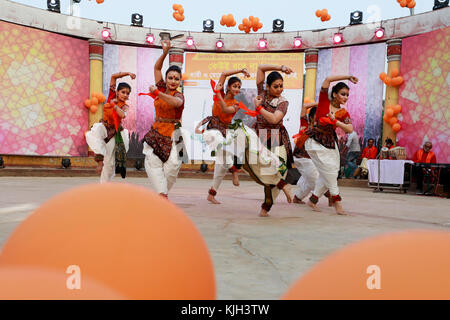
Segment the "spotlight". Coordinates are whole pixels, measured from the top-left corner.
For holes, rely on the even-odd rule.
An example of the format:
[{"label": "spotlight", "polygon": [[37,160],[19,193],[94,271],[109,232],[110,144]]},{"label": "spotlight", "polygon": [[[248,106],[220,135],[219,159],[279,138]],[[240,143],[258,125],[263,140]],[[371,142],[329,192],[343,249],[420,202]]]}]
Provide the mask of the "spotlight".
[{"label": "spotlight", "polygon": [[274,20],[273,21],[273,32],[283,32],[284,26],[284,21],[280,19],[276,19]]},{"label": "spotlight", "polygon": [[333,36],[333,43],[335,44],[339,44],[343,41],[343,37],[342,33],[335,33]]},{"label": "spotlight", "polygon": [[215,32],[213,31],[214,29],[214,21],[210,19],[208,19],[203,21],[203,32]]},{"label": "spotlight", "polygon": [[70,167],[71,166],[71,162],[70,159],[66,158],[63,158],[61,162],[62,167],[66,168],[66,169]]},{"label": "spotlight", "polygon": [[384,28],[380,28],[376,30],[375,33],[375,37],[378,39],[382,39],[384,37],[385,33],[385,32]]},{"label": "spotlight", "polygon": [[189,36],[186,38],[186,42],[187,46],[192,47],[194,45],[194,41],[193,37]]},{"label": "spotlight", "polygon": [[0,157],[0,168],[4,168],[5,166],[4,165],[4,161],[1,155]]},{"label": "spotlight", "polygon": [[265,38],[261,38],[259,41],[258,46],[259,49],[263,49],[267,48],[267,40]]},{"label": "spotlight", "polygon": [[442,9],[440,8],[448,7],[449,5],[449,0],[435,0],[434,3],[433,10]]},{"label": "spotlight", "polygon": [[300,48],[302,45],[302,38],[300,37],[295,37],[294,40],[293,44],[295,48]]},{"label": "spotlight", "polygon": [[141,27],[143,26],[143,15],[141,15],[137,13],[133,14],[132,13],[131,20],[132,26]]},{"label": "spotlight", "polygon": [[47,0],[47,5],[48,11],[50,11],[60,13],[60,0]]},{"label": "spotlight", "polygon": [[101,35],[104,41],[105,40],[110,39],[111,35],[111,33],[110,29],[105,27],[105,29],[104,27],[101,33]]},{"label": "spotlight", "polygon": [[363,16],[363,12],[359,11],[355,11],[350,14],[350,25],[353,25],[362,24]]},{"label": "spotlight", "polygon": [[146,42],[151,45],[152,44],[154,43],[155,39],[154,35],[152,33],[148,33],[146,36]]},{"label": "spotlight", "polygon": [[224,47],[224,43],[223,41],[219,39],[216,43],[216,48],[218,49],[222,49]]}]

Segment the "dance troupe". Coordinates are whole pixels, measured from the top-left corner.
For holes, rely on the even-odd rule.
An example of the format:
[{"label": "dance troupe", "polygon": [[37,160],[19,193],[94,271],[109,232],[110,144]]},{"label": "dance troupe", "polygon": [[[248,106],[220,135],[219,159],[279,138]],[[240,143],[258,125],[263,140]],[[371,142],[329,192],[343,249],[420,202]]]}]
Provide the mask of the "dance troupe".
[{"label": "dance troupe", "polygon": [[[292,151],[289,135],[283,124],[283,119],[287,112],[289,103],[283,96],[283,78],[280,72],[290,74],[293,70],[287,66],[259,65],[256,77],[258,94],[254,100],[255,110],[250,110],[234,98],[240,93],[242,81],[236,75],[242,73],[245,78],[250,76],[247,69],[223,71],[217,84],[212,83],[214,93],[212,115],[202,120],[195,129],[215,155],[214,175],[212,185],[208,192],[207,200],[215,204],[221,204],[216,198],[218,190],[227,172],[233,173],[233,185],[239,186],[238,172],[242,167],[253,180],[264,187],[264,201],[258,214],[262,217],[267,217],[272,206],[281,190],[289,203],[306,204],[315,211],[320,211],[317,204],[320,197],[326,196],[330,206],[334,207],[337,214],[344,215],[337,180],[340,167],[340,157],[337,140],[336,128],[340,128],[346,133],[352,133],[353,127],[349,113],[342,106],[348,101],[349,87],[343,82],[338,82],[329,93],[330,82],[346,80],[356,84],[359,79],[348,75],[327,77],[322,84],[318,103],[305,103],[302,108],[299,133],[294,136],[295,147]],[[153,98],[156,116],[155,121],[143,140],[143,152],[145,156],[145,169],[153,189],[167,199],[169,190],[173,187],[182,164],[182,159],[186,150],[183,143],[190,137],[181,127],[181,120],[185,102],[183,94],[178,90],[182,77],[182,70],[177,66],[170,66],[163,77],[162,66],[171,46],[169,39],[162,42],[163,53],[154,65],[155,85],[150,86],[148,95]],[[127,116],[128,108],[127,101],[131,91],[130,85],[121,81],[116,87],[117,79],[129,76],[134,80],[137,75],[127,72],[112,74],[108,98],[103,108],[103,118],[86,133],[86,141],[94,153],[101,184],[108,182],[119,172],[124,179],[126,172],[126,156],[129,146],[129,132],[121,126],[121,120]],[[291,198],[286,177],[293,164],[300,174],[295,195]],[[233,119],[239,109],[244,109],[246,114],[256,118],[255,124],[250,128],[239,119]],[[311,192],[310,198],[304,201]]]}]

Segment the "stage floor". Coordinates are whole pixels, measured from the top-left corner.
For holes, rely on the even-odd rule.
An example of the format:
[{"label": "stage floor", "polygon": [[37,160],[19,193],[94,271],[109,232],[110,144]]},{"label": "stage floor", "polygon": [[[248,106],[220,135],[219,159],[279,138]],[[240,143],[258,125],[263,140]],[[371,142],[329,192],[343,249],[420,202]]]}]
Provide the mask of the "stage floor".
[{"label": "stage floor", "polygon": [[[223,182],[217,198],[223,205],[213,205],[205,200],[210,183],[203,179],[187,179],[183,178],[178,180],[168,198],[181,208],[194,222],[205,239],[214,263],[216,278],[218,299],[279,299],[289,287],[301,275],[332,252],[358,240],[384,233],[409,229],[423,229],[450,230],[449,199],[421,196],[413,194],[387,193],[374,193],[368,188],[341,187],[344,209],[351,215],[347,216],[337,216],[324,199],[320,199],[319,206],[323,211],[319,213],[313,212],[304,205],[288,204],[282,192],[273,208],[269,218],[259,218],[258,214],[263,194],[262,187],[251,181],[242,181],[240,187],[234,187],[229,179]],[[56,194],[79,185],[98,182],[98,178],[90,177],[75,178],[37,177],[0,177],[0,248],[19,224],[38,206]],[[117,178],[116,182],[134,184],[149,187],[147,178],[128,178],[124,180]],[[296,187],[292,186],[292,194]]]}]

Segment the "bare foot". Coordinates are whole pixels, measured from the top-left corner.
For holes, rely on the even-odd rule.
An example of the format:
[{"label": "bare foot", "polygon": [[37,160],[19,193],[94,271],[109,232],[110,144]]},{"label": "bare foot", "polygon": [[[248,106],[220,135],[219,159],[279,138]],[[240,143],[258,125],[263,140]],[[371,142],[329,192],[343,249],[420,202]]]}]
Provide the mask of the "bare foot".
[{"label": "bare foot", "polygon": [[214,204],[222,204],[218,201],[217,201],[213,195],[209,194],[207,198],[207,200]]},{"label": "bare foot", "polygon": [[340,201],[336,201],[333,205],[335,208],[337,214],[340,215],[347,215],[344,211],[343,209]]},{"label": "bare foot", "polygon": [[293,202],[293,203],[300,204],[305,204],[305,202],[301,200],[295,196],[294,195]]},{"label": "bare foot", "polygon": [[96,169],[96,173],[100,174],[102,171],[104,165],[103,161],[99,161],[97,166]]},{"label": "bare foot", "polygon": [[269,214],[265,209],[261,208],[261,210],[259,214],[260,217],[267,217],[271,216]]},{"label": "bare foot", "polygon": [[282,190],[284,193],[287,199],[288,203],[292,203],[292,199],[290,193],[290,187],[289,189],[288,185],[285,185]]},{"label": "bare foot", "polygon": [[328,199],[328,206],[331,207],[333,206],[333,201],[331,196],[329,196]]},{"label": "bare foot", "polygon": [[313,209],[313,211],[317,212],[321,212],[321,210],[315,205],[317,204],[315,204],[310,201],[308,201],[307,205]]},{"label": "bare foot", "polygon": [[234,186],[238,186],[240,185],[238,176],[238,172],[236,171],[235,170],[232,174],[232,181]]}]

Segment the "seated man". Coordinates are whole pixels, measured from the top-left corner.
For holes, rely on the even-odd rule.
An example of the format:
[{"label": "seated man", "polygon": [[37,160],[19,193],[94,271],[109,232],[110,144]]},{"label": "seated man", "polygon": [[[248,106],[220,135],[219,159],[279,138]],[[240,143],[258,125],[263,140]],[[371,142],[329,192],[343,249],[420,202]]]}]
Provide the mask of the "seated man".
[{"label": "seated man", "polygon": [[361,157],[362,158],[360,166],[355,170],[354,175],[353,175],[355,179],[359,177],[362,178],[362,177],[366,178],[368,176],[368,172],[367,161],[371,159],[376,159],[378,152],[377,148],[374,145],[374,139],[370,138],[368,141],[368,145],[363,150]]},{"label": "seated man", "polygon": [[[424,143],[423,148],[418,150],[414,155],[413,162],[418,163],[436,163],[436,157],[432,150],[431,152],[432,147],[432,143],[428,141]],[[413,170],[413,175],[416,179],[417,186],[416,190],[416,194],[424,194],[423,189],[424,172],[424,168],[421,168],[414,165]]]},{"label": "seated man", "polygon": [[[384,149],[385,148],[387,148],[389,150],[393,148],[394,148],[394,144],[392,140],[393,139],[387,138],[385,141]],[[387,159],[392,160],[392,158],[390,156],[386,158],[383,157],[383,153],[381,153],[380,158],[382,160],[383,160]]]}]

